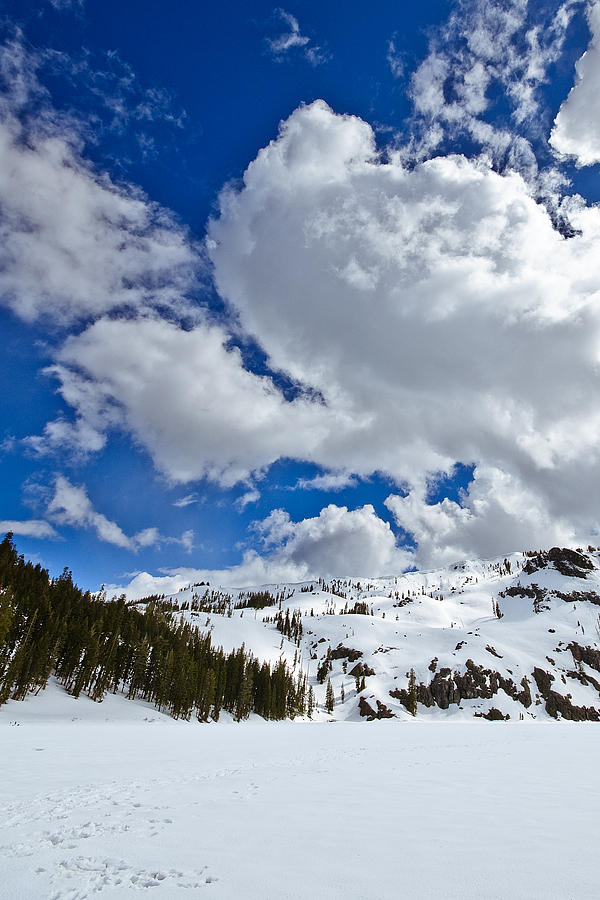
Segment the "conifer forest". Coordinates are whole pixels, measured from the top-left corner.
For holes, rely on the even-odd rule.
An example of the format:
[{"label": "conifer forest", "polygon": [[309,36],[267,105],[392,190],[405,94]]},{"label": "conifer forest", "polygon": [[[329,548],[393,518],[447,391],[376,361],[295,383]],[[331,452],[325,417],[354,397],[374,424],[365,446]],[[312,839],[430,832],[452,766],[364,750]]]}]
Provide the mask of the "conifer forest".
[{"label": "conifer forest", "polygon": [[77,698],[82,692],[100,702],[108,692],[123,692],[129,699],[142,698],[178,719],[218,720],[222,708],[240,722],[254,712],[269,720],[292,718],[305,712],[306,678],[296,678],[282,660],[273,665],[262,663],[242,647],[227,654],[220,648],[212,646],[210,633],[201,632],[197,626],[176,620],[174,612],[158,598],[151,598],[142,611],[127,604],[124,598],[111,600],[79,590],[67,568],[58,578],[50,579],[48,571],[19,556],[9,532],[0,545],[0,706],[10,699],[22,700],[30,693],[40,693],[53,673],[68,692]]}]

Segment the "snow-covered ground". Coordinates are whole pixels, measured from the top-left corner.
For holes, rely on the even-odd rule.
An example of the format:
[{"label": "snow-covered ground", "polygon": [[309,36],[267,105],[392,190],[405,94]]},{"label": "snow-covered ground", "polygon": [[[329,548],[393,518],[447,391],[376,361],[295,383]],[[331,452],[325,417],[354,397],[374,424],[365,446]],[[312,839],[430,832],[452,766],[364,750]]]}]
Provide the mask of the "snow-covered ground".
[{"label": "snow-covered ground", "polygon": [[465,900],[595,900],[598,895],[598,842],[600,835],[596,794],[598,729],[594,723],[472,722],[384,721],[328,724],[266,723],[255,717],[239,726],[224,719],[218,726],[174,721],[142,704],[110,696],[101,704],[70,698],[52,683],[41,696],[3,708],[0,720],[0,897],[4,900],[80,900],[97,895],[117,898],[148,889],[159,900],[209,898],[216,900]]}]

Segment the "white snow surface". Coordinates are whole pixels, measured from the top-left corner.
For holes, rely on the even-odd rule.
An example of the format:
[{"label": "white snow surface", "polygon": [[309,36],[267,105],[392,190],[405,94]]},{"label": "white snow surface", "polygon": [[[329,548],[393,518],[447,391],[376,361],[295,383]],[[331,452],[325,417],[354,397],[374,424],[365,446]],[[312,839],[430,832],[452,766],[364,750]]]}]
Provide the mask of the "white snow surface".
[{"label": "white snow surface", "polygon": [[597,897],[599,829],[595,793],[598,731],[593,723],[537,724],[519,721],[504,723],[410,721],[400,727],[395,720],[336,724],[266,723],[256,717],[238,726],[225,717],[219,726],[175,721],[121,697],[110,697],[101,704],[71,699],[52,683],[46,697],[11,705],[0,721],[0,896],[5,900],[82,900],[89,897],[121,897],[150,888],[158,900],[210,897],[214,900],[382,900],[444,898],[587,900]]}]

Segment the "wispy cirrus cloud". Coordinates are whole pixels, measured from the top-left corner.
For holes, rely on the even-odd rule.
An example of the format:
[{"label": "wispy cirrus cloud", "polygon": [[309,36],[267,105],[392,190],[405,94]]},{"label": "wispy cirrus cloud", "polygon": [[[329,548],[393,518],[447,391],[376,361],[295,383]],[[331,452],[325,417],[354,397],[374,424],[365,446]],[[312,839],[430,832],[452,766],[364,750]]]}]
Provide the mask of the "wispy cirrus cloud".
[{"label": "wispy cirrus cloud", "polygon": [[236,507],[241,513],[250,503],[256,503],[260,498],[260,492],[256,488],[252,488],[247,491],[234,502]]},{"label": "wispy cirrus cloud", "polygon": [[83,486],[74,485],[66,476],[59,475],[54,479],[53,492],[46,506],[46,517],[55,524],[93,530],[101,541],[135,552],[141,548],[146,548],[162,544],[177,543],[190,553],[193,548],[194,535],[192,531],[185,531],[181,538],[167,537],[163,536],[156,527],[148,527],[130,538],[125,534],[118,524],[96,510]]},{"label": "wispy cirrus cloud", "polygon": [[48,0],[53,8],[61,12],[80,11],[84,6],[85,0]]},{"label": "wispy cirrus cloud", "polygon": [[[413,73],[410,82],[410,92],[414,107],[414,141],[403,149],[424,159],[439,151],[448,153],[448,145],[467,136],[490,155],[497,167],[515,169],[531,179],[537,176],[539,165],[529,141],[541,138],[543,146],[550,127],[549,109],[543,99],[541,88],[548,82],[550,68],[562,55],[571,17],[581,5],[580,0],[554,1],[535,8],[518,0],[508,0],[504,3],[491,3],[486,0],[462,0],[455,7],[448,20],[432,37],[428,55]],[[498,96],[506,106],[506,113],[498,115],[496,108]]]},{"label": "wispy cirrus cloud", "polygon": [[272,38],[266,36],[265,41],[269,52],[277,62],[281,62],[290,56],[292,52],[296,51],[314,67],[329,61],[330,54],[318,46],[312,44],[312,39],[302,34],[297,18],[279,7],[273,14],[274,23],[279,22],[287,26],[287,30]]},{"label": "wispy cirrus cloud", "polygon": [[23,521],[9,520],[0,520],[0,532],[11,532],[16,535],[37,538],[46,540],[48,539],[55,540],[60,539],[60,534],[47,522],[43,520],[32,520]]},{"label": "wispy cirrus cloud", "polygon": [[177,500],[173,502],[173,506],[180,508],[184,508],[187,506],[201,502],[197,492],[193,492],[184,497]]},{"label": "wispy cirrus cloud", "polygon": [[295,487],[296,489],[309,490],[339,491],[347,487],[354,487],[358,484],[358,480],[350,472],[338,472],[332,471],[317,475],[309,479],[299,479]]},{"label": "wispy cirrus cloud", "polygon": [[[61,82],[73,102],[63,116],[63,121],[69,123],[87,143],[98,145],[102,136],[109,132],[124,134],[128,128],[134,127],[139,141],[144,145],[152,144],[152,126],[167,126],[161,130],[162,143],[169,143],[169,134],[180,138],[182,129],[189,124],[185,110],[178,106],[175,95],[164,87],[142,87],[133,68],[114,51],[105,53],[84,50],[67,52],[51,49],[39,50],[33,55],[29,51],[28,58],[35,63],[36,71],[42,74],[49,73]],[[86,102],[84,109],[74,106],[78,96],[85,96]]]},{"label": "wispy cirrus cloud", "polygon": [[399,79],[404,76],[406,67],[404,56],[397,48],[396,44],[397,38],[396,32],[388,41],[388,48],[386,58],[393,76]]},{"label": "wispy cirrus cloud", "polygon": [[96,510],[83,487],[74,485],[64,476],[58,476],[55,481],[54,488],[54,493],[47,506],[46,516],[58,525],[67,525],[76,527],[93,529],[100,540],[130,550],[135,549],[135,541],[125,535],[118,525]]}]

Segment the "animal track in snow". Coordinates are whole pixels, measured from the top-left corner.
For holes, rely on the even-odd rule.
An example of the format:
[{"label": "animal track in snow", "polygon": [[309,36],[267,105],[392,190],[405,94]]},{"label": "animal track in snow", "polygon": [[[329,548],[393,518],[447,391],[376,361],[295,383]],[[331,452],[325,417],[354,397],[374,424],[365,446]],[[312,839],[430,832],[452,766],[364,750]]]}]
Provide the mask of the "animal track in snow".
[{"label": "animal track in snow", "polygon": [[65,846],[72,850],[78,845],[74,842],[104,835],[108,833],[113,834],[127,832],[131,830],[130,825],[114,824],[100,824],[90,821],[80,826],[58,828],[55,832],[44,831],[43,838],[56,847]]},{"label": "animal track in snow", "polygon": [[[82,900],[106,888],[119,887],[123,889],[140,890],[156,887],[166,884],[184,889],[198,889],[219,879],[206,873],[206,867],[199,872],[184,872],[176,869],[162,870],[145,870],[130,866],[124,861],[112,858],[90,857],[76,857],[61,862],[50,876],[49,882],[51,890],[46,900]],[[39,874],[48,874],[40,870]]]},{"label": "animal track in snow", "polygon": [[247,800],[255,796],[258,792],[258,786],[254,783],[248,783],[246,792],[235,790],[230,791],[234,799],[239,800]]},{"label": "animal track in snow", "polygon": [[33,856],[35,851],[33,845],[16,842],[16,843],[0,846],[0,855],[7,857],[17,858],[24,857]]},{"label": "animal track in snow", "polygon": [[102,786],[80,786],[49,794],[38,794],[24,802],[8,804],[0,806],[0,820],[4,826],[13,827],[39,821],[41,816],[50,821],[64,819],[71,813],[79,809],[90,809],[109,803],[122,806],[135,795],[140,788],[137,784],[120,785],[114,783]]}]

